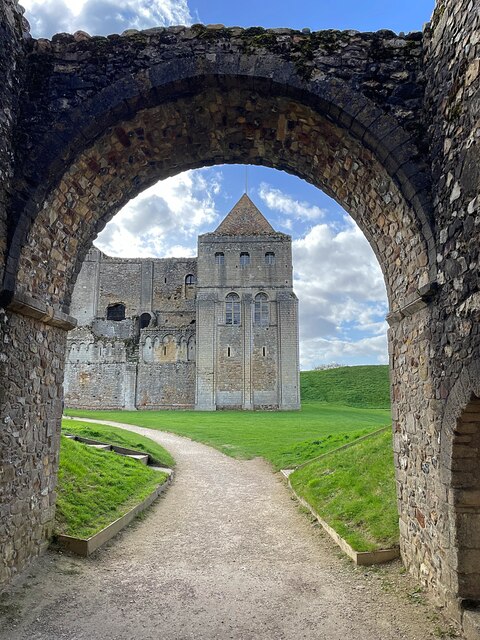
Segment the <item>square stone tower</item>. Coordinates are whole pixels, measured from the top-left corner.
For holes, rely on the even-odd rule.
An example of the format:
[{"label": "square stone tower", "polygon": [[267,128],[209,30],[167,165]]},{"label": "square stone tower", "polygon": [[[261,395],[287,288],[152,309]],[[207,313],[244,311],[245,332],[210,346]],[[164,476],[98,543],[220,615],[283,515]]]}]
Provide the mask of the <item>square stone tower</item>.
[{"label": "square stone tower", "polygon": [[300,408],[298,329],[298,302],[293,290],[291,237],[275,231],[248,196],[244,194],[215,231],[200,236],[198,240],[197,304],[197,360],[195,409],[200,410],[231,409],[270,409],[295,410]]}]

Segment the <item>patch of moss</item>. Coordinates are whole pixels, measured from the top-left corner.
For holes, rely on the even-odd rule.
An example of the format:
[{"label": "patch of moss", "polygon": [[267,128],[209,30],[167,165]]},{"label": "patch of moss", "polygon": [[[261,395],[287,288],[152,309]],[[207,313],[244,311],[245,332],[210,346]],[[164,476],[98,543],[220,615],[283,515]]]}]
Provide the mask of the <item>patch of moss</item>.
[{"label": "patch of moss", "polygon": [[212,40],[229,39],[232,37],[232,33],[229,28],[209,29],[204,25],[200,24],[195,24],[191,26],[191,30],[195,33],[197,38],[203,40]]}]

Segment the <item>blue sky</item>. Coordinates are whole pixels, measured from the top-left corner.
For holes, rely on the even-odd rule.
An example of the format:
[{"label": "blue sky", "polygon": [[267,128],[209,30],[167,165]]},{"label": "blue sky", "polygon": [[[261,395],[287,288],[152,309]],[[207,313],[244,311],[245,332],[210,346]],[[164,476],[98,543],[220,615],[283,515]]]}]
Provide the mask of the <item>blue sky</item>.
[{"label": "blue sky", "polygon": [[[380,269],[369,245],[348,214],[318,189],[288,174],[263,167],[248,167],[249,195],[275,228],[292,235],[295,287],[300,303],[301,368],[306,369],[333,362],[344,364],[382,363],[387,361],[386,330],[385,316],[387,312],[386,293]],[[401,2],[340,0],[304,0],[299,2],[244,0],[238,3],[219,0],[23,0],[33,36],[50,38],[56,32],[83,30],[91,34],[106,35],[132,28],[139,29],[172,24],[219,23],[231,26],[253,26],[322,29],[352,29],[371,31],[387,28],[397,32],[419,31],[430,18],[434,5],[434,0],[405,0]],[[196,235],[215,228],[245,190],[245,166],[218,166],[180,174],[151,187],[122,209],[96,240],[97,246],[110,255],[153,257],[196,255]]]}]

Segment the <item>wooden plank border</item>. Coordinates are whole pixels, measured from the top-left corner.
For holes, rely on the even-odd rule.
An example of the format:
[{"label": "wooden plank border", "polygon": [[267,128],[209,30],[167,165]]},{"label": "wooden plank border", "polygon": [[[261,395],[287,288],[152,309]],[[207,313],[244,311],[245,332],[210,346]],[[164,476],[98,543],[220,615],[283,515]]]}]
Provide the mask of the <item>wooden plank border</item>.
[{"label": "wooden plank border", "polygon": [[173,473],[161,484],[145,499],[122,516],[100,531],[87,539],[64,535],[58,535],[54,538],[60,546],[80,556],[87,557],[112,538],[135,519],[135,517],[149,507],[168,487],[172,481]]},{"label": "wooden plank border", "polygon": [[356,565],[363,566],[369,566],[384,563],[400,557],[400,548],[393,548],[369,552],[357,552],[329,525],[321,517],[306,500],[299,496],[293,488],[289,478],[287,478],[289,488],[299,502],[303,506],[311,513],[336,544],[341,548],[343,552],[353,560]]}]

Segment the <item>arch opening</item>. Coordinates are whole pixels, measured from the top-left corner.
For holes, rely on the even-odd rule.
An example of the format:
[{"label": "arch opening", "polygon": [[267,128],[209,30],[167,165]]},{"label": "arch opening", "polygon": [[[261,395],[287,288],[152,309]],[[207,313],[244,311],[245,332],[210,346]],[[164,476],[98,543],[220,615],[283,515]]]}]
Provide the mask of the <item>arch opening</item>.
[{"label": "arch opening", "polygon": [[[181,85],[175,98],[138,111],[128,120],[122,119],[107,127],[94,141],[83,147],[51,187],[48,197],[42,202],[19,260],[16,287],[18,294],[28,290],[35,296],[68,311],[73,286],[84,257],[94,237],[123,205],[156,181],[187,169],[224,163],[258,164],[287,171],[318,187],[332,197],[353,216],[374,249],[385,276],[391,309],[398,309],[423,286],[430,282],[428,241],[422,233],[422,225],[410,201],[404,196],[399,179],[352,130],[326,116],[313,96],[294,94],[287,96],[284,88],[269,84],[268,93],[260,80],[253,88],[245,78],[235,78],[236,91],[231,91],[231,78],[211,76],[198,94],[190,87],[191,95],[183,97]],[[39,263],[34,256],[38,232],[50,229],[49,237],[44,240],[48,259]]]},{"label": "arch opening", "polygon": [[451,474],[452,502],[454,525],[454,532],[457,554],[458,596],[465,606],[480,605],[480,396],[472,394],[470,400],[458,419],[454,428],[452,444]]}]

